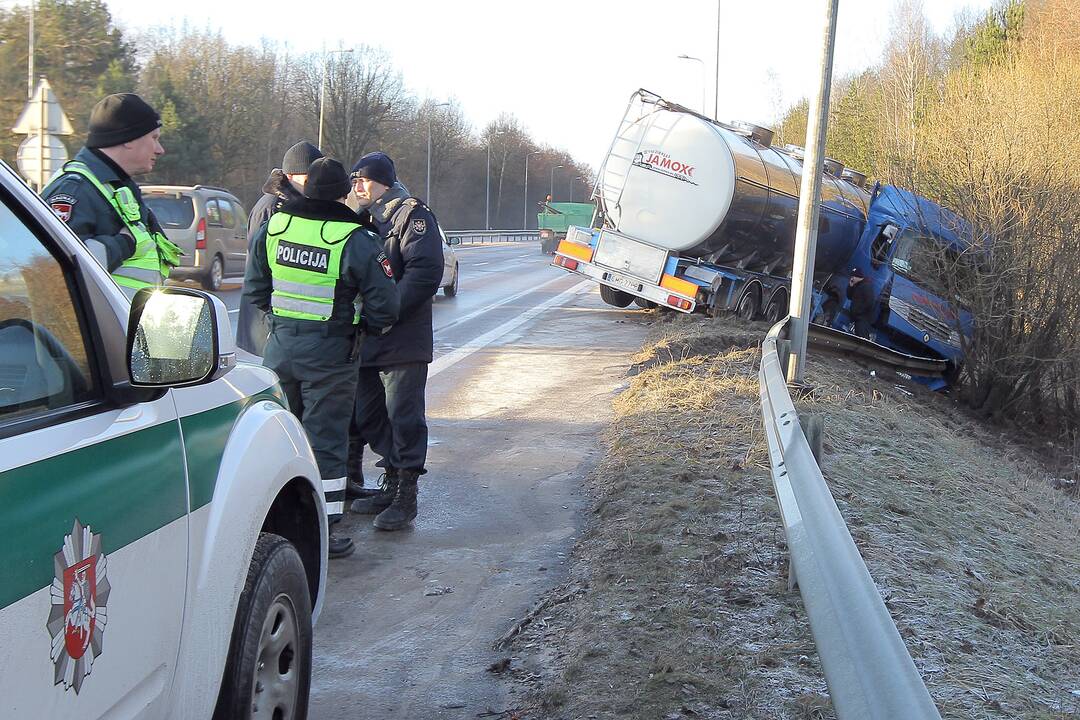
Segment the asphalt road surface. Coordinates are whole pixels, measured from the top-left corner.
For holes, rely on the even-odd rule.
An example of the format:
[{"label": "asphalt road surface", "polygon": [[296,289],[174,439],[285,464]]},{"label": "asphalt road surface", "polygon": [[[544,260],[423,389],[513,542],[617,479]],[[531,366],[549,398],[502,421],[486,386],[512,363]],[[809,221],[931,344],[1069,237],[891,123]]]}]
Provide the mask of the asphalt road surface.
[{"label": "asphalt road surface", "polygon": [[[600,455],[600,433],[609,415],[612,392],[623,383],[629,356],[639,347],[645,331],[640,323],[623,321],[631,314],[602,304],[595,285],[550,266],[535,243],[459,248],[461,279],[458,297],[435,299],[435,362],[430,366],[427,398],[430,435],[427,475],[420,482],[419,515],[412,529],[391,534],[374,530],[368,517],[349,516],[341,526],[358,544],[353,557],[331,561],[325,606],[316,630],[310,716],[315,720],[383,718],[473,718],[516,706],[505,684],[486,668],[506,655],[494,652],[491,644],[516,623],[547,590],[566,577],[564,561],[582,524],[581,480]],[[219,294],[235,310],[240,290],[227,288]],[[368,481],[379,476],[368,460]]]}]

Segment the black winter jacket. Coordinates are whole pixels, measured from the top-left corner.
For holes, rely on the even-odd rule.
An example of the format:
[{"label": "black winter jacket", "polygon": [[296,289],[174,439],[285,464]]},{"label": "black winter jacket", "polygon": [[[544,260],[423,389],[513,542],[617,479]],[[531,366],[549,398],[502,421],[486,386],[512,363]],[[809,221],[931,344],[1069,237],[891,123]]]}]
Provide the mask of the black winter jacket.
[{"label": "black winter jacket", "polygon": [[440,285],[443,271],[443,242],[436,219],[429,209],[417,199],[410,197],[402,186],[396,184],[369,209],[361,213],[363,222],[371,221],[384,239],[385,247],[398,288],[401,303],[398,321],[386,335],[366,338],[361,353],[361,366],[380,367],[417,362],[430,363],[433,358],[433,335],[432,300]]}]

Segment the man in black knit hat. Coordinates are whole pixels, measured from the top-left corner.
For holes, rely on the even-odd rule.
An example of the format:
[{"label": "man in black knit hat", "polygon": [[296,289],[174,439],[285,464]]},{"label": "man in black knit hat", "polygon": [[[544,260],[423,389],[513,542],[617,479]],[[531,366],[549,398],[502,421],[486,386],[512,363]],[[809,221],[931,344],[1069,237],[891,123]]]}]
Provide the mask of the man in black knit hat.
[{"label": "man in black knit hat", "polygon": [[[287,150],[283,157],[281,167],[272,170],[262,189],[264,194],[255,204],[249,215],[248,230],[249,260],[251,256],[251,245],[261,226],[287,202],[294,201],[303,197],[303,191],[309,167],[316,160],[323,157],[323,153],[314,145],[305,141],[299,141]],[[269,330],[268,319],[265,314],[246,303],[240,302],[238,314],[236,341],[238,347],[257,356],[262,356]]]},{"label": "man in black knit hat", "polygon": [[[359,224],[359,219],[344,203],[350,185],[348,173],[335,159],[319,158],[309,168],[302,198],[288,201],[257,230],[244,280],[243,300],[271,315],[271,328],[262,363],[276,372],[293,413],[300,419],[311,444],[321,473],[329,523],[334,524],[343,514],[345,495],[348,424],[354,405],[362,334],[378,337],[398,319],[399,296],[380,242]],[[342,557],[353,552],[352,539],[330,532],[329,557]]]},{"label": "man in black knit hat", "polygon": [[364,442],[382,457],[385,470],[383,488],[351,503],[353,513],[375,515],[374,527],[393,532],[404,528],[417,516],[417,480],[425,472],[428,432],[425,415],[425,396],[428,367],[433,358],[433,298],[441,281],[444,263],[442,238],[436,219],[424,203],[409,194],[398,181],[393,161],[383,152],[371,152],[362,157],[353,168],[354,191],[363,212],[379,231],[401,298],[400,319],[389,334],[373,338],[362,348],[354,423],[350,433],[350,469],[355,476],[359,470]]},{"label": "man in black knit hat", "polygon": [[132,295],[138,288],[163,284],[170,268],[178,264],[180,249],[166,238],[158,222],[146,205],[133,177],[151,172],[164,150],[159,140],[161,123],[158,113],[136,94],[126,93],[107,96],[97,103],[91,113],[85,146],[40,193],[57,215],[63,219],[125,291]]}]

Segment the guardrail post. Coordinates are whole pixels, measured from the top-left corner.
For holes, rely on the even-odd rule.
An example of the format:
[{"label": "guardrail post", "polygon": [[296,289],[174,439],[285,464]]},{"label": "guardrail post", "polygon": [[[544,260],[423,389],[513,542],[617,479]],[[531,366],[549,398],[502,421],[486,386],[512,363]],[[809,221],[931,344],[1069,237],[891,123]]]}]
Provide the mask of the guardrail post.
[{"label": "guardrail post", "polygon": [[815,460],[820,466],[823,454],[823,419],[820,415],[800,414],[799,419],[801,426]]}]

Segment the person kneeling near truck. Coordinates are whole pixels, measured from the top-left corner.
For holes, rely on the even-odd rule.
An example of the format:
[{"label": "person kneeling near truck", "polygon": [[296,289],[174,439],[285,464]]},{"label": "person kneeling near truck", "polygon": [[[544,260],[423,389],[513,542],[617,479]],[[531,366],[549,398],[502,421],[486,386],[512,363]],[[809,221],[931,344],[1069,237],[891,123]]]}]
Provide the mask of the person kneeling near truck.
[{"label": "person kneeling near truck", "polygon": [[872,325],[877,315],[876,299],[872,287],[861,270],[853,267],[850,274],[847,295],[850,302],[849,315],[854,324],[854,334],[865,339],[871,339]]}]

